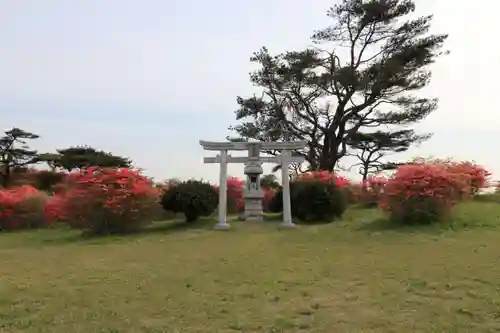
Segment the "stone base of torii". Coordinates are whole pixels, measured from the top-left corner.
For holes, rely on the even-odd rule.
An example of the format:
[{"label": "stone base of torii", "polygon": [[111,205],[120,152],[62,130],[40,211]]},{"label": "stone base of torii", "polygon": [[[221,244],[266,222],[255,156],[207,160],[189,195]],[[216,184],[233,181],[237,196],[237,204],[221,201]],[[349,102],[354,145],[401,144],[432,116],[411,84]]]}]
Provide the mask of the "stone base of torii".
[{"label": "stone base of torii", "polygon": [[[263,193],[260,187],[260,177],[263,171],[261,167],[262,163],[275,163],[281,165],[283,196],[283,221],[280,226],[287,228],[295,227],[291,214],[289,167],[290,163],[295,162],[304,162],[304,156],[291,156],[291,151],[295,150],[302,149],[306,146],[307,141],[263,142],[221,142],[199,141],[205,150],[216,151],[221,152],[215,157],[204,157],[204,163],[220,163],[219,193],[218,222],[214,228],[218,230],[225,230],[231,228],[227,221],[227,163],[244,163],[245,167],[244,171],[247,177],[244,197],[245,203],[245,211],[242,216],[246,221],[251,220],[262,220],[263,214],[262,205],[263,197]],[[271,157],[265,156],[260,156],[260,150],[281,150],[281,155]],[[248,157],[233,157],[228,154],[229,150],[248,151]]]}]

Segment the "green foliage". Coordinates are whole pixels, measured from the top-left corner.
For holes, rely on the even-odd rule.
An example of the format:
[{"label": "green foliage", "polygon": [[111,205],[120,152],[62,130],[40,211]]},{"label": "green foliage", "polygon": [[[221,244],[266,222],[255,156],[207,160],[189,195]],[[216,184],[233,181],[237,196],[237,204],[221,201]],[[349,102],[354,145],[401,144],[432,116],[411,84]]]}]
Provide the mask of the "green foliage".
[{"label": "green foliage", "polygon": [[[304,155],[311,169],[333,171],[339,160],[349,152],[349,142],[356,133],[368,128],[391,125],[412,125],[423,119],[437,108],[437,100],[417,95],[420,89],[428,84],[431,74],[429,67],[443,53],[441,50],[447,36],[429,34],[432,16],[414,17],[415,5],[413,0],[374,1],[343,0],[328,11],[327,15],[333,20],[331,25],[314,33],[311,40],[323,47],[272,54],[264,47],[253,55],[251,60],[260,67],[250,75],[251,82],[264,92],[260,95],[247,98],[237,97],[239,108],[236,112],[236,119],[243,122],[231,128],[238,136],[233,140],[249,140],[272,141],[286,138],[308,140],[308,145]],[[340,59],[338,49],[346,49],[347,59]],[[271,155],[277,151],[269,151]]]},{"label": "green foliage", "polygon": [[34,187],[42,191],[50,192],[53,186],[58,184],[62,182],[66,175],[65,173],[47,170],[40,170],[42,171],[35,172],[33,176],[34,180]]},{"label": "green foliage", "polygon": [[[292,216],[297,218],[304,223],[330,222],[336,218],[341,218],[348,206],[348,202],[346,194],[343,190],[332,183],[313,180],[295,181],[290,184],[290,195]],[[270,212],[282,212],[283,208],[282,202],[283,198],[282,189],[279,189],[271,202],[270,207]]]},{"label": "green foliage", "polygon": [[319,181],[297,181],[294,187],[293,202],[295,205],[293,212],[301,221],[322,222],[330,222],[335,218],[340,218],[347,208],[347,199],[343,191],[333,184]]},{"label": "green foliage", "polygon": [[75,169],[80,169],[91,166],[122,168],[127,168],[131,166],[131,161],[127,158],[114,155],[108,152],[101,151],[87,146],[79,146],[75,147],[71,147],[66,149],[58,149],[56,154],[45,154],[41,155],[41,160],[45,162],[52,167],[56,167],[71,171]]},{"label": "green foliage", "polygon": [[370,174],[375,174],[392,166],[387,163],[382,161],[382,158],[391,153],[397,153],[407,151],[413,145],[418,144],[430,138],[430,134],[421,135],[417,135],[413,130],[405,129],[406,130],[390,131],[358,132],[349,138],[348,144],[354,151],[351,155],[356,156],[359,162],[352,166],[359,166],[359,173],[365,181]]},{"label": "green foliage", "polygon": [[201,216],[208,216],[214,212],[218,204],[218,193],[209,183],[193,180],[189,180],[187,181],[178,183],[165,190],[160,201],[162,206],[165,210],[184,214],[187,222],[192,222],[196,220]]},{"label": "green foliage", "polygon": [[410,197],[405,200],[401,200],[397,203],[393,202],[393,210],[390,215],[391,222],[402,225],[422,225],[431,224],[445,220],[449,212],[449,208],[436,199],[431,197],[420,196],[418,197]]},{"label": "green foliage", "polygon": [[34,163],[38,162],[38,154],[36,150],[30,150],[27,144],[27,140],[39,139],[38,135],[28,132],[15,127],[10,130],[6,131],[4,136],[0,138],[0,170],[1,186],[6,188],[10,185],[12,169],[17,168],[22,168]]},{"label": "green foliage", "polygon": [[[269,212],[275,213],[279,213],[283,211],[283,194],[282,187],[281,187],[279,188],[278,188],[274,196],[270,201],[269,206]],[[291,185],[291,191],[292,189],[292,183]],[[293,210],[293,205],[292,208]]]},{"label": "green foliage", "polygon": [[271,189],[278,189],[280,186],[279,182],[277,180],[275,175],[271,174],[266,174],[268,175],[263,175],[260,180],[260,184],[262,188]]}]

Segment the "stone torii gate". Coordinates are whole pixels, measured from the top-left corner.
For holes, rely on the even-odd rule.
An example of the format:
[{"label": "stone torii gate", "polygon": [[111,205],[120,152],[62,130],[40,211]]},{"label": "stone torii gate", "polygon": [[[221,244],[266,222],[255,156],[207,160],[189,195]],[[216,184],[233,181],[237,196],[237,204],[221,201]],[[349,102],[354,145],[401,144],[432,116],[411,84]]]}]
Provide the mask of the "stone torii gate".
[{"label": "stone torii gate", "polygon": [[[263,197],[263,193],[260,186],[260,176],[263,172],[262,167],[262,163],[276,163],[281,165],[283,196],[283,218],[282,227],[293,227],[296,225],[292,222],[291,211],[289,174],[288,172],[290,163],[295,162],[303,162],[305,158],[302,156],[291,156],[291,151],[294,150],[302,149],[307,145],[307,141],[262,142],[213,142],[200,140],[200,144],[205,150],[214,151],[221,151],[216,157],[204,157],[204,163],[220,163],[218,222],[215,228],[220,230],[229,229],[229,225],[226,218],[227,212],[227,163],[244,163],[245,167],[244,172],[247,177],[245,192],[244,196],[245,202],[245,211],[243,216],[246,221],[251,220],[262,220],[263,216],[263,210],[262,205]],[[269,157],[260,155],[261,150],[281,150],[281,155]],[[233,157],[228,154],[229,150],[243,151],[248,150],[248,157]]]}]

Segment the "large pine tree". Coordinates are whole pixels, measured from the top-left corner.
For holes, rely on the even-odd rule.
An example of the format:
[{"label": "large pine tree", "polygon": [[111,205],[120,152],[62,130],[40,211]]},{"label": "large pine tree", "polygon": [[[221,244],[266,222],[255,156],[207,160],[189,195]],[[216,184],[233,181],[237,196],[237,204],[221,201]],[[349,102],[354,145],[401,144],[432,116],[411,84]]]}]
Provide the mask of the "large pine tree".
[{"label": "large pine tree", "polygon": [[74,147],[70,147],[65,149],[58,149],[56,154],[44,154],[40,156],[40,160],[46,163],[53,168],[61,168],[70,171],[76,169],[80,169],[91,166],[122,168],[127,168],[131,166],[131,160],[125,157],[119,156],[87,146],[78,146]]},{"label": "large pine tree", "polygon": [[27,140],[31,140],[40,138],[37,134],[31,133],[15,127],[10,130],[6,131],[4,136],[0,138],[0,182],[2,187],[8,187],[10,184],[13,169],[22,168],[34,163],[38,162],[38,154],[36,150],[31,150],[27,144]]},{"label": "large pine tree", "polygon": [[442,46],[448,35],[429,34],[432,16],[412,17],[415,7],[414,0],[345,0],[340,4],[335,6],[327,12],[332,21],[332,26],[314,32],[312,39],[318,47],[272,55],[265,46],[250,59],[261,67],[250,76],[252,83],[262,90],[262,95],[248,98],[237,97],[239,108],[236,112],[236,118],[242,122],[229,128],[238,134],[233,140],[255,139],[265,141],[279,140],[284,138],[308,140],[308,147],[303,153],[312,170],[320,169],[333,171],[338,162],[347,152],[355,134],[362,130],[383,125],[410,125],[420,121],[437,108],[437,99],[421,96],[418,91],[427,85],[431,75],[429,67],[442,52]]}]

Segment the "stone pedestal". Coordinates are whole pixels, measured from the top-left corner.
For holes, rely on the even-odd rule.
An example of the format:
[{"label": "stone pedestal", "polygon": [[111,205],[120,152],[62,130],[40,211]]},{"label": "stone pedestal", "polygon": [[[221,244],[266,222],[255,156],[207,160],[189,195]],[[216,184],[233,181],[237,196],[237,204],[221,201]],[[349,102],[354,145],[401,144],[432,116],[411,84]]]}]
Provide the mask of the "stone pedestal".
[{"label": "stone pedestal", "polygon": [[230,228],[230,226],[227,222],[223,223],[219,223],[221,222],[217,223],[214,227],[215,230],[229,230]]},{"label": "stone pedestal", "polygon": [[245,221],[263,221],[264,217],[263,206],[262,202],[263,200],[263,195],[262,191],[249,191],[244,195],[245,205],[245,211],[243,215]]},{"label": "stone pedestal", "polygon": [[294,223],[290,221],[286,222],[284,220],[281,224],[280,222],[280,228],[287,229],[292,229],[297,227],[298,226]]}]

